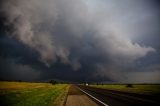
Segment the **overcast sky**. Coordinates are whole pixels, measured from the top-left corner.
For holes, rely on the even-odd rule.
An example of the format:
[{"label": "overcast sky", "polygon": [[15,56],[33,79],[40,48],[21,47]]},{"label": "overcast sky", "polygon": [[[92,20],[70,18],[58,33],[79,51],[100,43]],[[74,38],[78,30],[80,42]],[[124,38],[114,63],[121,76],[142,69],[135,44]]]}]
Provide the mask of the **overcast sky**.
[{"label": "overcast sky", "polygon": [[0,80],[14,80],[35,81],[39,81],[51,79],[56,79],[75,82],[116,82],[127,83],[131,82],[136,83],[160,83],[160,6],[160,2],[157,0],[1,0],[0,5],[0,76]]}]

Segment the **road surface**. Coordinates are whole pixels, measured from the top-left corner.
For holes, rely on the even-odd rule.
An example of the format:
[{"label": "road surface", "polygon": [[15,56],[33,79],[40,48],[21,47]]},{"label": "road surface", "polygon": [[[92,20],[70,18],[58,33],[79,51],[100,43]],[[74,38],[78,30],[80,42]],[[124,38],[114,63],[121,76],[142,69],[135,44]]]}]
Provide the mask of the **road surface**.
[{"label": "road surface", "polygon": [[[99,102],[99,105],[104,106],[102,105],[111,106],[160,106],[160,96],[143,95],[142,94],[128,93],[119,91],[109,90],[98,88],[91,87],[79,85],[78,87],[77,85],[77,87],[93,97],[97,98],[96,99],[92,98],[92,100],[93,100],[98,104]],[[101,102],[103,103],[100,103]]]}]

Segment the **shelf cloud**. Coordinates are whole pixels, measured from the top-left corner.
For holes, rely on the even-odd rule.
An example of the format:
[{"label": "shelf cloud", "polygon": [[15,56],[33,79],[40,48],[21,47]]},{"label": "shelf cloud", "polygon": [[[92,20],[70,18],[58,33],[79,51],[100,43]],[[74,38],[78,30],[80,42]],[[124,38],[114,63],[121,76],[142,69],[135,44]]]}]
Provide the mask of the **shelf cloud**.
[{"label": "shelf cloud", "polygon": [[[63,67],[68,66],[71,71],[79,73],[71,76],[79,76],[81,70],[83,74],[91,74],[90,78],[85,79],[93,79],[99,76],[107,78],[114,81],[125,81],[128,74],[124,74],[124,71],[131,69],[136,69],[136,62],[143,58],[146,58],[147,55],[154,54],[159,50],[152,45],[146,44],[135,39],[141,36],[145,39],[145,34],[153,32],[153,28],[157,26],[157,24],[150,27],[146,27],[145,23],[153,22],[153,23],[157,20],[154,20],[156,16],[152,11],[152,7],[148,7],[149,0],[146,4],[143,0],[137,1],[131,1],[123,0],[118,2],[109,0],[105,1],[103,0],[97,1],[99,0],[77,0],[79,1],[71,0],[27,0],[2,0],[0,9],[1,17],[3,17],[3,25],[10,30],[6,30],[5,37],[13,40],[24,46],[35,55],[38,63],[35,63],[36,67],[40,67],[38,64],[44,64],[44,68],[40,70],[47,70],[44,72],[47,77],[47,74],[56,73],[56,68],[53,72],[48,70],[53,70],[54,67],[57,67],[57,64],[61,64]],[[65,74],[65,69],[62,75],[59,78],[70,75]],[[34,66],[28,66],[34,70]],[[38,73],[39,77],[43,78],[46,76],[40,76]],[[25,65],[23,69],[28,69]],[[17,70],[23,70],[21,67]],[[84,72],[84,69],[89,70]]]}]

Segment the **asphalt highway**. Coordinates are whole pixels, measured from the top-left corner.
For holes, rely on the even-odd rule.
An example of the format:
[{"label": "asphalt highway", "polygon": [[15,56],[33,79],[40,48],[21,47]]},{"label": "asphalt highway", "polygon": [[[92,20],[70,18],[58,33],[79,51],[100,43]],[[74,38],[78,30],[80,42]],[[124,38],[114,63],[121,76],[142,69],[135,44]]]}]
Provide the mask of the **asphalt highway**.
[{"label": "asphalt highway", "polygon": [[[124,92],[111,90],[104,89],[91,87],[87,86],[77,85],[77,87],[85,93],[93,100],[99,104],[101,106],[160,106],[160,96],[145,95],[141,94],[131,93]],[[103,103],[100,103],[101,102]]]}]

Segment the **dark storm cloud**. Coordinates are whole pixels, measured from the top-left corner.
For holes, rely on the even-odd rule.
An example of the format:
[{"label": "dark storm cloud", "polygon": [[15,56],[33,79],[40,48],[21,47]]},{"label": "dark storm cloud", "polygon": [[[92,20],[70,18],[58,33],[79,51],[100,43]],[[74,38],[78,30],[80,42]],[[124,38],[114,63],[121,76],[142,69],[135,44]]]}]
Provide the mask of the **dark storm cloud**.
[{"label": "dark storm cloud", "polygon": [[4,58],[6,59],[0,58],[0,63],[1,69],[0,80],[18,80],[29,81],[33,81],[38,79],[40,75],[40,72],[39,72],[35,70],[31,67],[30,66],[17,63],[16,64],[16,60],[10,58],[8,59]]},{"label": "dark storm cloud", "polygon": [[[13,76],[21,70],[26,71],[27,75],[31,74],[36,75],[35,79],[47,79],[53,78],[76,81],[90,81],[102,81],[101,78],[106,80],[123,82],[127,80],[130,81],[129,77],[129,70],[137,69],[138,65],[141,61],[141,67],[145,66],[144,60],[149,63],[150,59],[148,61],[147,56],[152,56],[149,58],[155,58],[155,55],[159,55],[159,50],[155,44],[159,44],[157,40],[156,42],[150,39],[148,44],[146,38],[153,38],[152,34],[158,37],[159,33],[158,26],[159,18],[157,18],[159,11],[158,13],[159,6],[155,7],[152,5],[156,5],[156,1],[152,2],[150,1],[144,2],[144,0],[131,1],[125,0],[118,1],[114,0],[81,0],[77,1],[73,0],[27,0],[29,1],[21,0],[4,0],[1,4],[0,13],[3,14],[3,26],[1,31],[5,31],[4,36],[0,40],[1,41],[0,45],[2,49],[1,58],[7,62],[8,66],[12,67],[15,66],[12,70],[18,69],[18,71],[11,71]],[[155,60],[148,65],[159,64],[159,61]],[[159,70],[156,66],[150,70]],[[3,66],[3,70],[9,70],[8,69]],[[157,78],[151,82],[157,82]],[[14,61],[14,62],[7,61],[10,59]],[[5,26],[7,30],[3,29]],[[3,76],[9,75],[7,73]],[[141,68],[143,70],[147,69]]]}]

